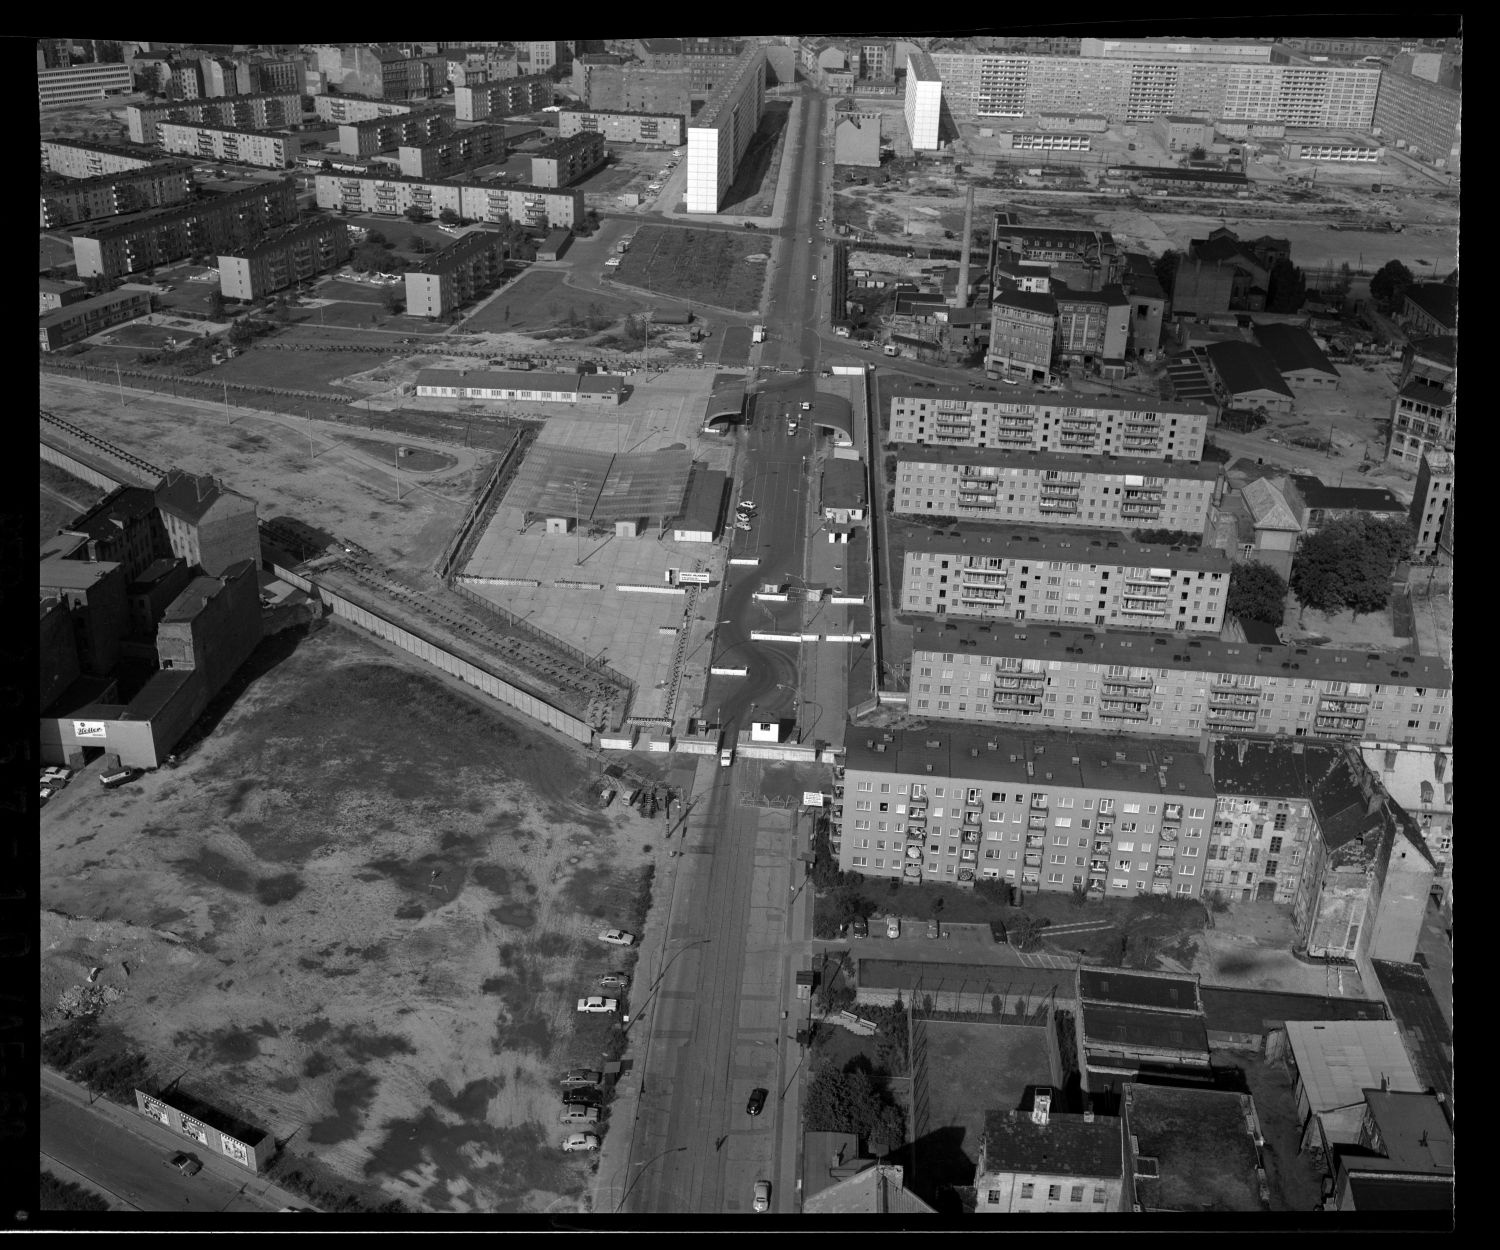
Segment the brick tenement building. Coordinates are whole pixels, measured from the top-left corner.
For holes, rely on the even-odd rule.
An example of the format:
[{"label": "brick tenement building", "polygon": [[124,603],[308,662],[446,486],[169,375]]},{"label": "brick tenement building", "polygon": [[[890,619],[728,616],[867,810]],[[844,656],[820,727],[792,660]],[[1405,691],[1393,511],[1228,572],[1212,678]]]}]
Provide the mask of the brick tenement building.
[{"label": "brick tenement building", "polygon": [[[1047,622],[973,624],[949,622],[919,624],[913,642],[910,707],[914,715],[969,721],[1112,730],[1140,735],[1269,734],[1440,745],[1447,742],[1452,728],[1452,673],[1441,660],[1417,655],[1214,641],[1166,634],[1146,635],[1054,628]],[[1201,615],[1209,586],[1206,575],[1183,608]]]},{"label": "brick tenement building", "polygon": [[1010,524],[1024,523],[1116,529],[1161,528],[1203,533],[1220,479],[1218,466],[1047,452],[1012,452],[1001,449],[922,448],[901,450],[897,459],[894,514],[960,518]]},{"label": "brick tenement building", "polygon": [[1151,399],[1042,392],[1019,387],[960,387],[909,383],[891,397],[889,442],[948,447],[994,448],[1170,459],[1194,462],[1201,460],[1204,438],[1213,412],[1204,404]]}]

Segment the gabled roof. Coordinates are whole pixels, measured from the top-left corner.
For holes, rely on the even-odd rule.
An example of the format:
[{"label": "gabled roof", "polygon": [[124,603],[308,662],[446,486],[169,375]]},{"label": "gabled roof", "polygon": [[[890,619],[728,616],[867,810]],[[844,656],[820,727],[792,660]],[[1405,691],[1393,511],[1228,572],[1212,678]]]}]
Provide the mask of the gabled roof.
[{"label": "gabled roof", "polygon": [[1248,483],[1240,492],[1251,512],[1255,529],[1291,532],[1301,532],[1302,525],[1281,491],[1269,480],[1264,478]]},{"label": "gabled roof", "polygon": [[1283,374],[1310,369],[1337,377],[1339,373],[1320,348],[1307,330],[1298,326],[1281,323],[1255,324],[1253,330],[1256,340],[1271,356],[1278,370]]},{"label": "gabled roof", "polygon": [[1265,390],[1291,398],[1295,398],[1269,353],[1261,347],[1240,341],[1210,343],[1205,349],[1215,371],[1232,396],[1251,394],[1259,390]]},{"label": "gabled roof", "polygon": [[812,1214],[933,1214],[935,1209],[904,1187],[904,1169],[897,1165],[875,1162],[862,1171],[835,1183],[804,1199],[802,1212]]},{"label": "gabled roof", "polygon": [[169,470],[155,490],[155,501],[159,510],[191,522],[199,521],[227,491],[210,476],[189,473],[180,469],[174,468]]},{"label": "gabled roof", "polygon": [[1264,271],[1266,266],[1255,257],[1233,235],[1217,235],[1205,240],[1192,240],[1188,254],[1192,258],[1216,265],[1235,264],[1258,271]]},{"label": "gabled roof", "polygon": [[1056,302],[1051,294],[1026,292],[1003,285],[992,295],[992,308],[1010,307],[1055,316],[1057,311]]},{"label": "gabled roof", "polygon": [[1405,289],[1405,297],[1419,308],[1448,329],[1456,329],[1458,293],[1457,288],[1444,283],[1427,283]]}]

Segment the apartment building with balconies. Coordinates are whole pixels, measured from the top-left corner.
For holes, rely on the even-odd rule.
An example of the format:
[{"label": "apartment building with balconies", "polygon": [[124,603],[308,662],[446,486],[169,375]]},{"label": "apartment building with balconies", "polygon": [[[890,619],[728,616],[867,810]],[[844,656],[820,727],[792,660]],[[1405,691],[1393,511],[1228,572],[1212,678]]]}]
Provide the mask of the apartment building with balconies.
[{"label": "apartment building with balconies", "polygon": [[39,338],[41,351],[52,351],[90,336],[110,327],[148,314],[151,310],[151,295],[145,290],[121,289],[69,304],[39,317]]},{"label": "apartment building with balconies", "polygon": [[221,294],[224,298],[250,302],[336,268],[348,259],[351,249],[346,224],[333,218],[295,224],[268,236],[238,254],[221,254],[218,258]]},{"label": "apartment building with balconies", "polygon": [[971,886],[977,880],[998,879],[1025,890],[1084,891],[1099,897],[1133,897],[1147,893],[1197,898],[1215,798],[1207,765],[1192,740],[1149,742],[1131,738],[930,726],[897,730],[869,730],[853,724],[847,730],[844,762],[834,773],[831,841],[841,869],[870,877]]},{"label": "apartment building with balconies", "polygon": [[398,150],[401,173],[407,177],[444,178],[480,164],[505,161],[506,156],[505,127],[501,125],[482,125],[460,130],[428,143],[417,145],[401,145]]},{"label": "apartment building with balconies", "polygon": [[1162,528],[1202,534],[1216,498],[1220,470],[1217,465],[999,449],[971,450],[964,448],[926,447],[898,452],[893,513],[907,515],[966,519],[1009,524],[1039,524],[1114,529]]},{"label": "apartment building with balconies", "polygon": [[42,172],[75,179],[86,179],[139,171],[166,164],[159,154],[134,151],[125,148],[55,137],[41,139],[40,156]]},{"label": "apartment building with balconies", "polygon": [[531,74],[523,76],[456,87],[454,93],[455,118],[460,121],[483,121],[493,117],[503,117],[534,112],[551,105],[556,86],[551,77],[545,74]]},{"label": "apartment building with balconies", "polygon": [[339,124],[338,150],[345,155],[363,157],[405,146],[419,146],[434,142],[453,131],[453,116],[444,109],[428,109]]},{"label": "apartment building with balconies", "polygon": [[40,228],[50,229],[97,218],[121,215],[186,202],[194,193],[190,165],[176,161],[163,161],[140,169],[54,183],[40,191]]},{"label": "apartment building with balconies", "polygon": [[583,193],[578,190],[495,184],[457,180],[433,180],[340,173],[318,173],[315,183],[318,207],[397,216],[416,206],[436,217],[446,207],[463,218],[494,223],[510,220],[539,228],[572,227],[584,214]]},{"label": "apartment building with balconies", "polygon": [[129,137],[132,143],[156,145],[161,142],[160,127],[163,122],[192,123],[261,132],[286,129],[300,125],[302,116],[302,95],[298,92],[265,93],[215,98],[179,100],[160,104],[127,106],[125,111]]},{"label": "apartment building with balconies", "polygon": [[628,112],[600,109],[564,109],[558,115],[560,137],[565,139],[583,133],[599,133],[608,141],[680,146],[685,141],[685,122],[682,114]]},{"label": "apartment building with balconies", "polygon": [[71,236],[78,276],[111,278],[148,269],[194,254],[230,252],[250,245],[271,230],[296,220],[296,187],[290,180],[275,180],[206,200],[152,213],[133,220],[78,227]]},{"label": "apartment building with balconies", "polygon": [[320,120],[336,125],[349,124],[408,114],[419,110],[426,111],[422,104],[349,95],[334,95],[320,94],[313,97],[314,112]]},{"label": "apartment building with balconies", "polygon": [[294,166],[301,150],[301,141],[297,136],[187,123],[163,122],[158,125],[161,146],[169,153],[197,158],[230,161],[274,169],[285,169]]},{"label": "apartment building with balconies", "polygon": [[586,177],[605,163],[607,157],[602,134],[586,132],[554,141],[531,155],[531,172],[533,185],[545,187],[565,187]]},{"label": "apartment building with balconies", "polygon": [[474,301],[495,288],[503,278],[505,261],[510,252],[500,234],[476,230],[427,258],[420,268],[405,273],[406,305],[408,315],[434,317],[442,316]]},{"label": "apartment building with balconies", "polygon": [[[1451,671],[1442,659],[1405,653],[1259,644],[1185,637],[1164,632],[1152,635],[1052,627],[1048,622],[976,624],[949,621],[918,623],[913,640],[909,702],[911,714],[964,721],[1125,732],[1142,735],[1274,735],[1443,745],[1451,736],[1453,712]],[[1177,591],[1174,619],[1203,617],[1210,587],[1206,572],[1191,592]]]},{"label": "apartment building with balconies", "polygon": [[[900,611],[917,615],[1011,621],[1022,620],[1078,626],[1179,632],[1217,636],[1223,624],[1231,563],[1226,553],[1212,548],[1185,548],[1133,543],[1117,535],[1044,530],[1013,534],[966,525],[957,531],[907,539],[900,588]],[[1201,611],[1182,613],[1179,607],[1196,602]]]},{"label": "apartment building with balconies", "polygon": [[1076,455],[1120,455],[1140,459],[1200,461],[1212,410],[1202,403],[1034,390],[1022,387],[962,387],[909,381],[891,397],[888,443],[1066,453]]}]

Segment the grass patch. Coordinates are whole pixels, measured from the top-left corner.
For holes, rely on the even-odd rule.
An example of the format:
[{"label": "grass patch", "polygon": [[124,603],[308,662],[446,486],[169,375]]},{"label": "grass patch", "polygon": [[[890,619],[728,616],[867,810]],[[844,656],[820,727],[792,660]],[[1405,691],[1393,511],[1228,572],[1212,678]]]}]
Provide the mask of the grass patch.
[{"label": "grass patch", "polygon": [[760,308],[766,273],[766,264],[749,263],[745,257],[766,252],[769,243],[759,237],[745,238],[723,231],[647,225],[640,227],[617,272],[618,281],[683,301],[696,300],[741,312]]},{"label": "grass patch", "polygon": [[523,333],[560,327],[574,327],[588,332],[591,319],[609,324],[644,307],[639,301],[580,290],[565,285],[562,271],[537,271],[523,275],[463,323],[464,331],[497,333],[512,332]]},{"label": "grass patch", "polygon": [[104,1212],[110,1210],[109,1203],[97,1194],[75,1183],[62,1180],[49,1171],[41,1172],[38,1195],[38,1207],[44,1211],[73,1211]]},{"label": "grass patch", "polygon": [[80,1016],[67,1021],[43,1035],[41,1049],[43,1062],[75,1081],[87,1085],[90,1091],[123,1105],[134,1106],[134,1089],[147,1086],[151,1066],[146,1057],[132,1049],[128,1039],[115,1027],[102,1025],[94,1016]]}]

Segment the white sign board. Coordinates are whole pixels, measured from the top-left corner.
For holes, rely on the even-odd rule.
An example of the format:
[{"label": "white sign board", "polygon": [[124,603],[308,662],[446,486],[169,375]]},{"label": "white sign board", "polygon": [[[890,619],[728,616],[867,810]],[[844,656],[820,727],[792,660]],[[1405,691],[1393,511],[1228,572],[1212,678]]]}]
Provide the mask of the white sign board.
[{"label": "white sign board", "polygon": [[73,721],[73,735],[79,739],[104,739],[106,735],[106,726],[104,722],[82,721]]},{"label": "white sign board", "polygon": [[676,576],[679,583],[709,584],[711,579],[710,572],[679,571]]},{"label": "white sign board", "polygon": [[805,806],[820,808],[824,806],[826,802],[826,797],[820,792],[804,792],[802,800]]}]

